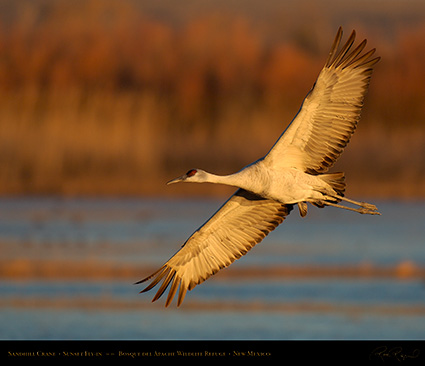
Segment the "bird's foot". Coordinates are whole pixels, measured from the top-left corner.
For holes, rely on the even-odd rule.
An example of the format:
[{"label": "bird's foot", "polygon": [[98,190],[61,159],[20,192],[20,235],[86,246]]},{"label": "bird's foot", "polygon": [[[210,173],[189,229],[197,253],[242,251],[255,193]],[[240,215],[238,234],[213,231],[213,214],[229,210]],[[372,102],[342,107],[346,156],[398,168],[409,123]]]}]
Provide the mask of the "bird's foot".
[{"label": "bird's foot", "polygon": [[361,214],[380,215],[382,214],[376,210],[378,209],[370,209],[362,207],[362,208],[355,210]]},{"label": "bird's foot", "polygon": [[362,203],[361,201],[360,206],[368,210],[375,211],[377,211],[377,207],[374,205],[369,203],[363,202]]}]

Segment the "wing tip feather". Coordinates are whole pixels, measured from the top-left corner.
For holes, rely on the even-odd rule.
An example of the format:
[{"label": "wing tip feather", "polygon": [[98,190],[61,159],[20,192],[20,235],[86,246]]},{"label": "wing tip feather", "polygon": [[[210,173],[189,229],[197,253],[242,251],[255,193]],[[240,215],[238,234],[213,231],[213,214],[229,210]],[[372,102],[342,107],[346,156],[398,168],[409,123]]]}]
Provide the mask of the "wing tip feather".
[{"label": "wing tip feather", "polygon": [[343,32],[341,25],[337,32],[337,34],[333,43],[327,60],[325,64],[325,68],[340,68],[344,69],[349,67],[352,68],[357,68],[361,67],[364,68],[373,66],[381,59],[379,57],[369,60],[371,56],[375,53],[376,49],[374,48],[362,55],[360,55],[368,42],[365,38],[350,54],[349,52],[355,40],[356,34],[355,30],[353,30],[346,42],[340,47]]},{"label": "wing tip feather", "polygon": [[330,66],[332,62],[331,62],[337,50],[341,40],[343,32],[342,27],[341,25],[338,29],[337,33],[328,56],[328,58],[325,64],[325,67],[329,67]]}]

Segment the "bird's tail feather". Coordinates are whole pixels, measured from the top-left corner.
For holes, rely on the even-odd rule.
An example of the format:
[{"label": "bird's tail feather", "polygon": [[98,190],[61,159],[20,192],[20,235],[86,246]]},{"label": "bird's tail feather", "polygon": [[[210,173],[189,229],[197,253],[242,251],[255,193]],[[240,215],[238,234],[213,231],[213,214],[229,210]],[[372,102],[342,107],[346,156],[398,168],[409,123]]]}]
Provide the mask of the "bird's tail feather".
[{"label": "bird's tail feather", "polygon": [[345,181],[345,176],[343,172],[336,172],[338,173],[333,173],[320,175],[320,177],[325,183],[329,184],[332,188],[337,194],[339,196],[343,197],[344,195],[346,186]]}]

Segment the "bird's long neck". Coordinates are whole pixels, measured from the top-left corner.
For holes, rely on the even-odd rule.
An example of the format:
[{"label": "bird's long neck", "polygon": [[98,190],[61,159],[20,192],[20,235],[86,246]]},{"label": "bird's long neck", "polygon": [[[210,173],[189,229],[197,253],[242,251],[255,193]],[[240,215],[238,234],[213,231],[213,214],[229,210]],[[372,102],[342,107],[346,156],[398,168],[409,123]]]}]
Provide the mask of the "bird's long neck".
[{"label": "bird's long neck", "polygon": [[229,175],[218,175],[210,173],[207,173],[206,178],[207,178],[206,182],[211,183],[221,184],[233,186],[238,186],[242,182],[241,181],[238,176],[238,173],[233,174]]},{"label": "bird's long neck", "polygon": [[251,179],[252,178],[250,172],[245,170],[243,170],[233,174],[227,175],[217,175],[210,173],[206,173],[206,182],[213,183],[222,184],[236,187],[241,188],[248,190],[253,190],[253,184],[255,180]]}]

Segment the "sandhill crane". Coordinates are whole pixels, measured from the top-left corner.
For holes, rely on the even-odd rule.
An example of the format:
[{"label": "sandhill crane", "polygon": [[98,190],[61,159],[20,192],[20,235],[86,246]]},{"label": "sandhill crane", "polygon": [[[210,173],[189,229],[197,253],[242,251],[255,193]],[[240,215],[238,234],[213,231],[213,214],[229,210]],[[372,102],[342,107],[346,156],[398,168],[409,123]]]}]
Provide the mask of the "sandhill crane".
[{"label": "sandhill crane", "polygon": [[[355,30],[340,49],[343,28],[339,28],[327,60],[314,85],[304,100],[301,109],[268,153],[263,157],[234,174],[223,176],[215,175],[199,169],[191,169],[185,174],[167,183],[170,184],[179,182],[218,183],[239,188],[211,218],[192,234],[177,253],[173,256],[156,272],[137,283],[153,280],[142,292],[148,291],[163,281],[152,301],[156,301],[171,284],[165,306],[169,306],[179,288],[177,306],[181,305],[186,293],[221,269],[228,266],[247,252],[280,224],[296,203],[303,218],[307,212],[307,202],[319,207],[332,206],[355,211],[364,214],[380,215],[376,207],[371,204],[352,200],[344,197],[345,186],[344,173],[324,173],[332,166],[343,151],[356,127],[374,66],[380,58],[371,58],[376,49],[362,54],[366,44],[366,39],[352,50],[355,37]],[[346,201],[359,207],[342,206],[340,201]]]}]

